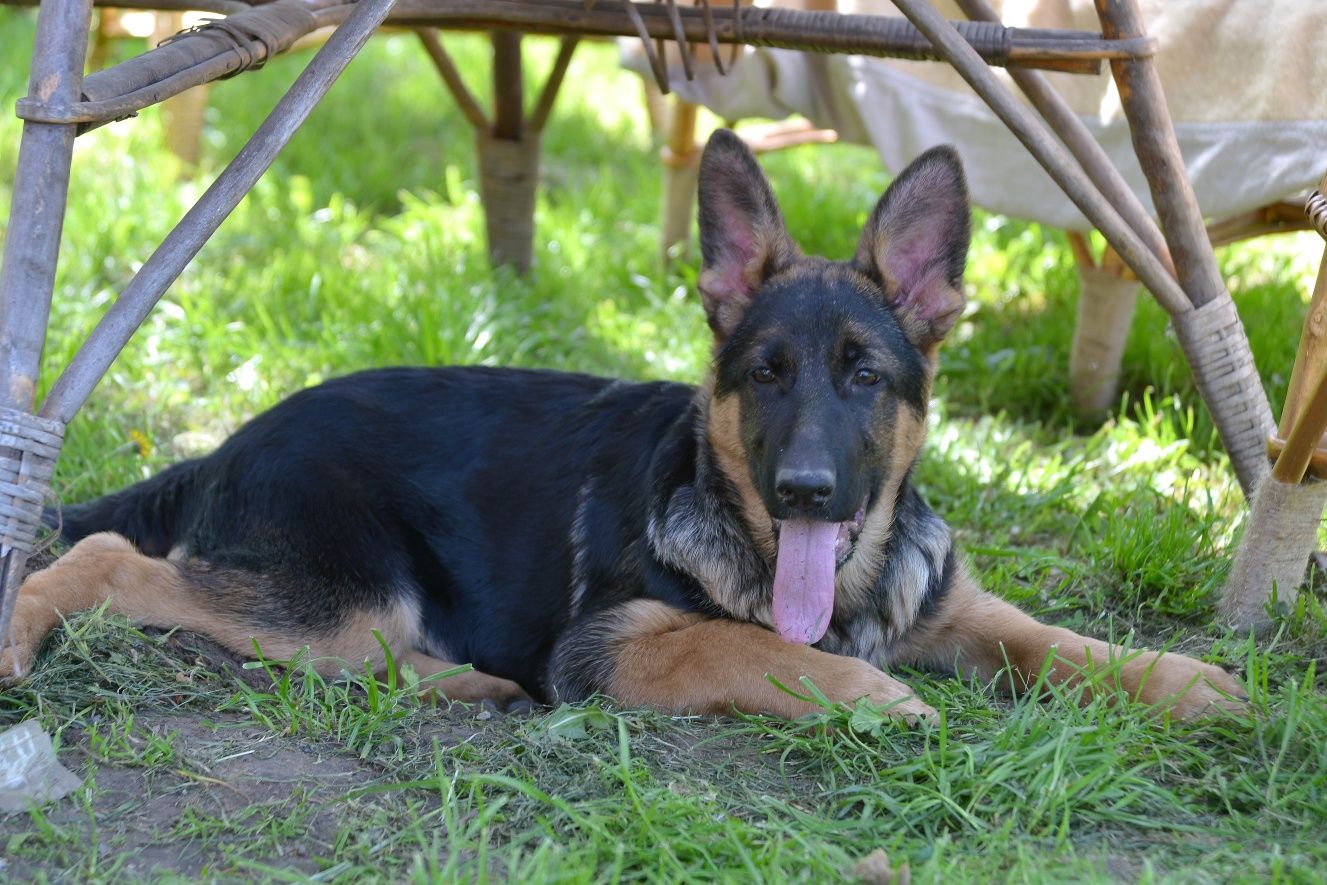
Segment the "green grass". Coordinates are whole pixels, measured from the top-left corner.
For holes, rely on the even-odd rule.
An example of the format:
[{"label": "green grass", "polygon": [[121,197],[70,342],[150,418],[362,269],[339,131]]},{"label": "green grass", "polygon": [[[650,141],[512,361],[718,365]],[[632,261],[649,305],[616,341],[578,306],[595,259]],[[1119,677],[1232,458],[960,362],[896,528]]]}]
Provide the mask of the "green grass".
[{"label": "green grass", "polygon": [[[1327,700],[1317,673],[1327,661],[1327,616],[1316,592],[1280,617],[1275,635],[1259,644],[1209,626],[1243,514],[1235,483],[1162,312],[1145,303],[1132,329],[1120,408],[1099,428],[1073,418],[1064,383],[1076,281],[1060,233],[979,212],[969,274],[971,307],[944,353],[930,440],[917,476],[931,502],[950,522],[986,586],[1041,617],[1100,636],[1186,651],[1243,673],[1256,713],[1184,727],[1061,695],[1011,703],[984,686],[902,673],[944,717],[936,728],[908,731],[869,709],[827,711],[821,724],[675,718],[596,703],[510,719],[416,703],[411,686],[273,670],[224,672],[210,658],[96,612],[78,615],[50,639],[35,677],[0,694],[0,728],[34,716],[56,736],[62,758],[87,784],[61,803],[0,819],[0,879],[52,881],[231,880],[406,881],[839,881],[878,847],[920,881],[1322,882],[1327,863]],[[69,430],[56,487],[70,502],[109,490],[200,450],[290,392],[334,375],[374,365],[447,362],[536,365],[634,377],[699,380],[708,360],[705,325],[693,296],[694,263],[663,271],[657,260],[660,169],[634,78],[619,73],[610,46],[583,47],[546,138],[534,276],[523,280],[487,269],[470,134],[413,41],[403,36],[374,40],[255,190],[170,291]],[[298,72],[302,55],[215,87],[200,182],[177,181],[153,110],[80,139],[43,381],[47,386],[118,291]],[[845,257],[887,178],[871,151],[838,145],[787,151],[764,160],[795,235],[809,251]],[[1280,405],[1319,244],[1294,236],[1223,250],[1220,256],[1275,408]],[[32,16],[0,11],[0,106],[24,93]],[[0,219],[6,218],[19,125],[0,120]],[[465,71],[483,70],[483,43],[449,39]],[[535,73],[551,62],[551,45],[535,44]]]}]

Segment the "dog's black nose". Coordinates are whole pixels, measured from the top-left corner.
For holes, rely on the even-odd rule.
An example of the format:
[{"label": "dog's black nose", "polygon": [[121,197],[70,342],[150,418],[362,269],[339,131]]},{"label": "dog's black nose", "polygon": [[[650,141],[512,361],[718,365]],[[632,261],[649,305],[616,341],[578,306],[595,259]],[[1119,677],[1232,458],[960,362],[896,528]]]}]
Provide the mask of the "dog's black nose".
[{"label": "dog's black nose", "polygon": [[824,507],[828,503],[834,492],[835,478],[833,471],[826,469],[785,469],[778,470],[776,478],[776,492],[780,500],[785,506],[796,509],[807,509]]}]

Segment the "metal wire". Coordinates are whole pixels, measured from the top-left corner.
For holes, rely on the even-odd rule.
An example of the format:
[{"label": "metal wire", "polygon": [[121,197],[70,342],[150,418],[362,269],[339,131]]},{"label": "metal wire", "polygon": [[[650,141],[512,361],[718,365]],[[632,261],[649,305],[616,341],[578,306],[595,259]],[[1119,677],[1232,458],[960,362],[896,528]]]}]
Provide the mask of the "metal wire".
[{"label": "metal wire", "polygon": [[713,17],[713,11],[708,0],[698,0],[703,13],[709,47],[716,70],[720,76],[726,75],[727,69],[722,60],[721,53]]},{"label": "metal wire", "polygon": [[673,27],[675,38],[679,51],[685,77],[689,81],[694,80],[693,58],[691,48],[686,38],[680,16],[678,12],[676,0],[657,0],[664,3],[668,11],[670,21]]},{"label": "metal wire", "polygon": [[666,68],[661,58],[649,36],[648,31],[632,0],[624,0],[624,9],[640,39],[652,72],[660,89],[663,94],[669,94],[670,90]]}]

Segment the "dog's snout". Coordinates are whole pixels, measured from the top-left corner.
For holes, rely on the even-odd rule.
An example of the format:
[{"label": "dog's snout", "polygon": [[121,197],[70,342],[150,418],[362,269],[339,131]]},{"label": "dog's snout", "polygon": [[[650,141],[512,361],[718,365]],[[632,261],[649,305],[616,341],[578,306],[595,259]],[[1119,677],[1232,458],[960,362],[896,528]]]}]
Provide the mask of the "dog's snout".
[{"label": "dog's snout", "polygon": [[824,507],[834,494],[835,478],[833,471],[821,467],[821,469],[783,469],[778,472],[776,479],[776,492],[784,506],[795,509],[807,509]]}]

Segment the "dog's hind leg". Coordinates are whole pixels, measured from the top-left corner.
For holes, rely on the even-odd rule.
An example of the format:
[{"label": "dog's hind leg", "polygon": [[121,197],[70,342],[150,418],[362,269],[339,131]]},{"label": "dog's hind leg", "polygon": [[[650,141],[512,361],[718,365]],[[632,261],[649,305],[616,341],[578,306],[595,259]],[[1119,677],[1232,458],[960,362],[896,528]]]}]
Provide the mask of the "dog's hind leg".
[{"label": "dog's hind leg", "polygon": [[323,630],[283,625],[279,613],[273,614],[272,602],[278,595],[262,576],[242,572],[210,571],[206,587],[187,564],[147,556],[137,551],[127,539],[115,533],[97,533],[82,540],[49,568],[31,575],[20,588],[14,611],[11,642],[0,636],[0,680],[25,676],[42,639],[68,615],[106,603],[109,610],[124,615],[137,625],[169,629],[176,627],[203,634],[240,656],[252,657],[255,641],[264,656],[274,660],[290,660],[307,646],[315,669],[328,675],[339,673],[343,668],[358,669],[366,660],[379,672],[385,664],[384,642],[394,655],[408,653],[419,631],[417,612],[403,602],[391,611],[351,611]]},{"label": "dog's hind leg", "polygon": [[[124,537],[111,533],[100,533],[85,538],[48,568],[30,575],[20,587],[14,608],[10,636],[0,638],[0,678],[20,678],[27,674],[33,657],[45,636],[58,625],[63,617],[101,604],[113,596],[132,604],[148,594],[169,597],[179,576],[174,566],[140,555]],[[129,592],[122,594],[117,591],[122,588]]]},{"label": "dog's hind leg", "polygon": [[831,701],[851,704],[861,698],[888,709],[893,715],[914,720],[934,718],[936,711],[915,698],[911,689],[864,660],[836,655],[781,640],[774,632],[754,624],[682,612],[657,601],[636,600],[608,610],[563,640],[555,653],[552,682],[559,696],[572,701],[600,691],[627,705],[644,706],[675,712],[727,715],[733,712],[766,713],[792,719],[821,709],[817,704],[796,698],[772,684],[771,677],[795,692],[805,692],[800,680],[805,676]]}]

